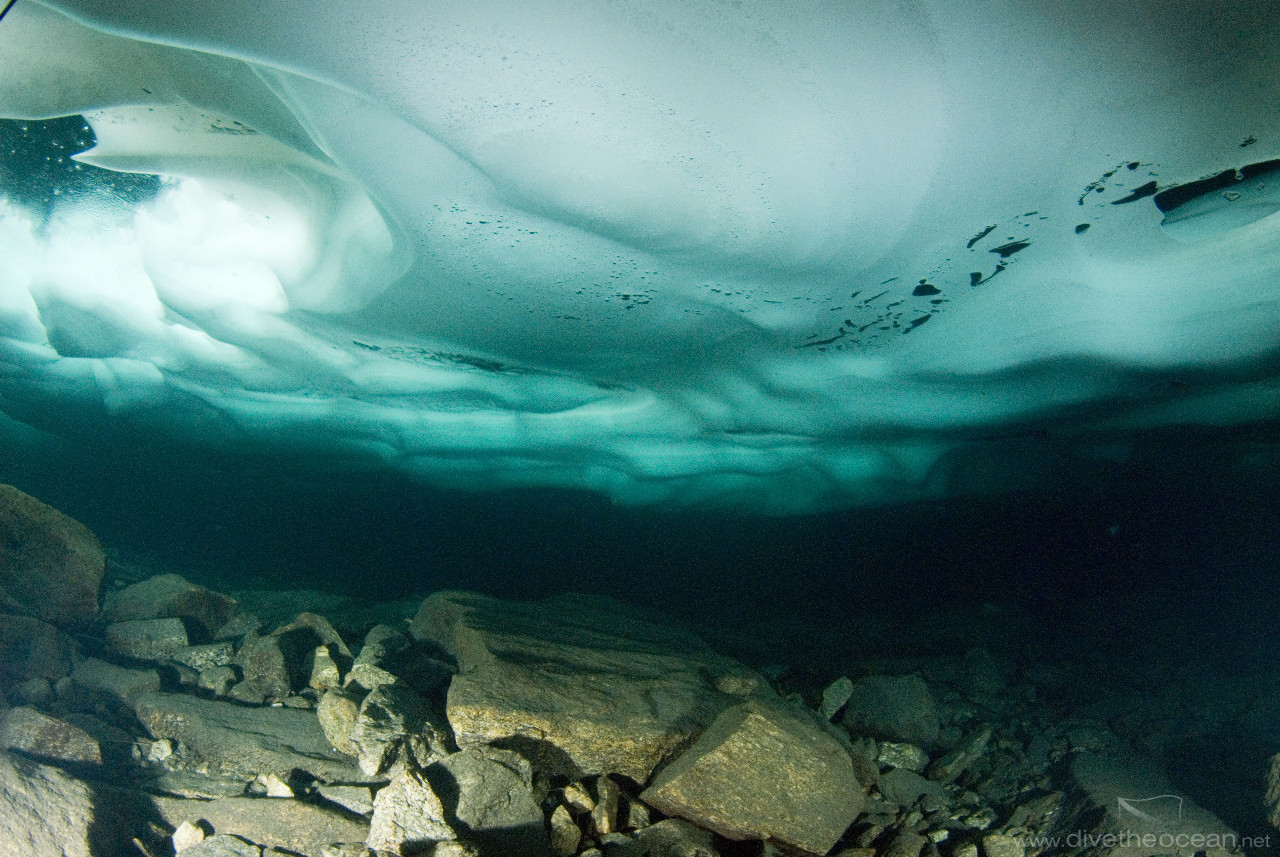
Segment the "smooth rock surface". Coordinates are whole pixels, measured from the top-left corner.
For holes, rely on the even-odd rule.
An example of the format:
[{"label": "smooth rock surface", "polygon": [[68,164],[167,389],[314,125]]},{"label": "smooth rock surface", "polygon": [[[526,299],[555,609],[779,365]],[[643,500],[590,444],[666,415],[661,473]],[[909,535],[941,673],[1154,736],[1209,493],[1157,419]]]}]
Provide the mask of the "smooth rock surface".
[{"label": "smooth rock surface", "polygon": [[260,846],[232,835],[217,834],[209,837],[188,847],[181,853],[187,857],[261,857],[263,850]]},{"label": "smooth rock surface", "polygon": [[852,761],[842,745],[803,712],[753,701],[726,710],[684,753],[662,770],[640,797],[645,803],[667,814],[682,817],[731,839],[770,839],[822,855],[834,845],[860,811],[866,798],[853,772]]},{"label": "smooth rock surface", "polygon": [[847,701],[842,722],[854,734],[866,734],[881,740],[912,743],[927,748],[933,745],[937,739],[940,726],[940,719],[936,704],[926,683],[918,676],[869,676],[854,682]]},{"label": "smooth rock surface", "polygon": [[129,701],[142,694],[158,691],[161,685],[160,676],[155,670],[138,670],[121,667],[98,659],[88,658],[76,665],[70,677],[73,684],[90,693],[101,694],[119,701]]},{"label": "smooth rock surface", "polygon": [[207,801],[194,801],[158,796],[155,801],[163,820],[176,827],[183,822],[205,821],[215,834],[239,836],[267,847],[274,847],[311,857],[320,857],[326,846],[336,842],[362,842],[368,834],[367,825],[343,814],[306,802],[283,799],[244,797],[230,797]]},{"label": "smooth rock surface", "polygon": [[449,686],[447,717],[461,748],[515,738],[527,752],[544,752],[538,763],[571,776],[616,772],[644,784],[656,766],[686,744],[726,708],[742,700],[716,688],[725,677],[739,678],[731,684],[771,696],[764,680],[740,664],[713,652],[703,641],[666,620],[649,616],[609,598],[570,594],[533,602],[505,601],[473,593],[452,591],[433,594],[424,602],[410,629],[415,638],[433,641],[456,659],[459,671]]},{"label": "smooth rock surface", "polygon": [[106,558],[98,538],[84,525],[10,485],[0,485],[0,609],[32,616],[54,625],[79,625],[90,621],[97,615],[99,587],[105,572]]},{"label": "smooth rock surface", "polygon": [[358,769],[330,745],[314,712],[279,707],[249,708],[225,702],[167,693],[147,693],[138,698],[135,704],[138,718],[156,738],[168,738],[181,743],[192,759],[206,762],[221,772],[250,777],[271,772],[286,780],[295,768],[323,780],[357,782],[363,779]]},{"label": "smooth rock surface", "polygon": [[0,836],[0,857],[91,857],[89,831],[94,822],[94,809],[89,787],[55,768],[16,758],[0,751],[0,814],[4,835]]},{"label": "smooth rock surface", "polygon": [[534,790],[532,769],[528,761],[515,752],[489,747],[475,747],[452,754],[427,768],[424,775],[441,796],[460,837],[478,844],[485,853],[502,854],[537,855],[547,853],[550,847],[539,799]]},{"label": "smooth rock surface", "polygon": [[190,582],[177,574],[162,574],[131,585],[104,598],[103,617],[112,622],[146,619],[186,618],[198,623],[204,632],[211,634],[219,629],[237,610],[237,602],[230,597]]}]

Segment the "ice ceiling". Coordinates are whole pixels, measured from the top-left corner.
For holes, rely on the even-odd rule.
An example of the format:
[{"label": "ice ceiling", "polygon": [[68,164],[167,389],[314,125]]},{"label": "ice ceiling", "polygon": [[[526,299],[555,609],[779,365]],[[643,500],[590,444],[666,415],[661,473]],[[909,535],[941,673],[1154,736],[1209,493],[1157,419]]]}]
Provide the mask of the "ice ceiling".
[{"label": "ice ceiling", "polygon": [[60,198],[48,213],[0,200],[0,409],[38,427],[118,425],[220,447],[289,450],[356,466],[394,466],[438,484],[474,487],[541,485],[595,489],[627,503],[721,504],[777,512],[947,494],[979,463],[1029,439],[1080,452],[1122,450],[1128,434],[1171,425],[1234,425],[1280,414],[1280,40],[1277,2],[986,0],[811,2],[754,0],[430,2],[419,0],[19,1],[0,25],[0,117],[35,119],[84,114],[98,140],[82,163],[164,177],[156,196],[124,206],[92,191]]}]

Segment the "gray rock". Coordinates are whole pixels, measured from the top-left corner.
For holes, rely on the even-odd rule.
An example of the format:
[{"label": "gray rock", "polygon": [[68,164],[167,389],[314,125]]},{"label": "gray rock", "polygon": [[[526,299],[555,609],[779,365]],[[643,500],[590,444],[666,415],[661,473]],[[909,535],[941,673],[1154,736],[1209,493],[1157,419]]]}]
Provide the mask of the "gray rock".
[{"label": "gray rock", "polygon": [[910,828],[903,828],[893,836],[884,852],[884,857],[920,857],[928,840]]},{"label": "gray rock", "polygon": [[132,620],[111,624],[104,630],[108,645],[113,652],[133,659],[158,661],[170,659],[188,646],[187,632],[182,620],[175,618],[162,619]]},{"label": "gray rock", "polygon": [[247,681],[239,681],[228,689],[226,694],[229,699],[255,706],[262,705],[267,697]]},{"label": "gray rock", "polygon": [[596,804],[590,815],[593,829],[596,834],[603,835],[620,831],[618,818],[621,801],[621,791],[615,781],[608,774],[599,776],[596,782]]},{"label": "gray rock", "polygon": [[296,769],[330,782],[358,782],[363,779],[358,769],[330,746],[314,713],[281,707],[249,708],[215,700],[207,700],[179,694],[149,693],[138,697],[135,706],[139,719],[155,738],[167,738],[181,743],[189,763],[205,763],[213,770],[226,774],[253,777],[272,773],[285,780]]},{"label": "gray rock", "polygon": [[112,622],[119,622],[144,619],[185,618],[195,622],[204,634],[209,635],[223,626],[238,609],[234,599],[190,582],[176,574],[164,574],[147,579],[105,596],[103,606],[103,617]]},{"label": "gray rock", "polygon": [[953,782],[966,770],[984,754],[993,733],[992,727],[984,727],[968,735],[957,749],[935,761],[928,769],[928,778],[945,784]]},{"label": "gray rock", "polygon": [[312,663],[308,686],[316,690],[325,691],[339,688],[341,684],[341,674],[338,666],[331,654],[327,645],[321,645],[316,647],[311,659]]},{"label": "gray rock", "polygon": [[350,737],[360,710],[356,701],[339,691],[329,691],[322,696],[317,707],[317,715],[323,731],[327,739],[334,748],[345,755],[355,757],[360,755],[360,746]]},{"label": "gray rock", "polygon": [[1075,755],[1071,764],[1073,787],[1071,815],[1060,822],[1060,828],[1091,837],[1089,841],[1100,844],[1089,852],[1098,857],[1145,857],[1156,853],[1181,857],[1203,854],[1209,857],[1227,857],[1240,854],[1238,834],[1215,816],[1178,791],[1149,764],[1138,757],[1119,750],[1103,753],[1082,752]]},{"label": "gray rock", "polygon": [[[330,843],[363,841],[367,833],[367,825],[340,812],[302,801],[283,799],[245,797],[232,797],[206,801],[195,801],[157,796],[155,804],[163,820],[175,828],[184,821],[193,822],[204,821],[215,834],[241,837],[264,846],[310,857],[319,857]],[[184,857],[192,852],[184,851]]]},{"label": "gray rock", "polygon": [[[424,774],[445,801],[460,837],[478,844],[484,853],[534,855],[547,853],[550,847],[539,796],[535,793],[532,768],[527,760],[515,752],[489,747],[475,747],[452,754],[425,769]],[[452,793],[456,793],[456,804],[451,805]]]},{"label": "gray rock", "polygon": [[102,751],[97,740],[84,730],[58,719],[26,707],[16,707],[6,712],[0,720],[0,745],[10,750],[16,750],[47,762],[97,765],[103,762]]},{"label": "gray rock", "polygon": [[[454,840],[458,837],[446,821],[444,805],[429,783],[418,772],[407,769],[402,769],[375,795],[372,819],[366,843],[371,850],[397,855],[408,855],[423,848],[424,844]],[[437,848],[432,854],[440,853]]]},{"label": "gray rock", "polygon": [[263,850],[260,846],[233,835],[218,834],[209,837],[189,846],[181,852],[186,857],[262,857]]},{"label": "gray rock", "polygon": [[824,720],[831,721],[847,703],[853,691],[853,681],[847,677],[842,676],[831,683],[823,692],[819,713]]},{"label": "gray rock", "polygon": [[697,637],[609,598],[567,594],[536,602],[504,601],[472,593],[440,592],[425,600],[410,629],[415,638],[434,642],[457,660],[459,670],[448,689],[447,716],[459,746],[476,746],[511,738],[543,768],[572,777],[613,771],[644,783],[659,764],[693,739],[721,711],[742,699],[719,688],[749,689],[764,696],[772,695],[763,679],[740,664],[716,654]]},{"label": "gray rock", "polygon": [[215,695],[222,696],[228,695],[231,688],[237,681],[237,674],[234,668],[230,666],[213,666],[199,671],[198,687],[212,691]]},{"label": "gray rock", "polygon": [[634,840],[639,846],[642,857],[719,857],[719,853],[715,848],[712,834],[682,819],[667,819],[637,831],[634,835]]},{"label": "gray rock", "polygon": [[879,790],[885,799],[905,807],[910,807],[923,797],[928,795],[946,797],[946,790],[940,783],[928,779],[913,771],[903,768],[896,768],[881,775],[878,780]]},{"label": "gray rock", "polygon": [[577,853],[582,837],[582,832],[564,805],[558,805],[549,819],[551,851],[557,857],[572,857]]},{"label": "gray rock", "polygon": [[912,743],[931,748],[937,739],[940,726],[940,719],[936,704],[928,687],[921,677],[913,676],[872,676],[860,679],[853,684],[842,722],[853,734],[866,734],[881,740]]},{"label": "gray rock", "polygon": [[982,852],[985,857],[1025,857],[1025,846],[1019,837],[993,833],[985,835],[982,839]]},{"label": "gray rock", "polygon": [[4,836],[0,836],[0,857],[90,857],[89,831],[95,820],[95,811],[88,786],[70,777],[58,769],[14,757],[0,751],[0,817],[3,821]]},{"label": "gray rock", "polygon": [[361,771],[371,776],[381,773],[390,762],[398,745],[412,733],[416,733],[425,720],[426,708],[420,696],[402,682],[379,686],[368,694],[362,702],[349,734],[358,751],[357,756]]},{"label": "gray rock", "polygon": [[373,795],[369,786],[327,785],[321,784],[317,790],[321,797],[357,815],[370,815],[373,810]]},{"label": "gray rock", "polygon": [[281,645],[280,638],[273,635],[263,637],[249,636],[237,656],[237,662],[243,671],[245,683],[255,692],[266,698],[281,699],[290,695],[294,686],[291,676],[296,669],[291,669]]},{"label": "gray rock", "polygon": [[682,817],[731,839],[769,839],[818,854],[829,851],[863,807],[865,797],[845,748],[807,710],[784,708],[781,703],[746,702],[723,712],[692,746],[659,772],[641,798],[649,805],[665,813]]},{"label": "gray rock", "polygon": [[99,588],[105,572],[106,558],[98,539],[86,526],[10,485],[0,485],[0,608],[6,612],[32,616],[53,625],[76,626],[91,622],[97,614]]},{"label": "gray rock", "polygon": [[16,705],[25,705],[40,707],[47,705],[53,699],[53,687],[47,679],[40,677],[35,677],[19,683],[10,690],[8,699]]},{"label": "gray rock", "polygon": [[913,744],[892,742],[879,742],[877,748],[876,763],[882,766],[896,768],[904,768],[919,773],[927,767],[929,760],[928,754],[921,748]]},{"label": "gray rock", "polygon": [[89,658],[76,665],[70,677],[73,686],[93,695],[99,695],[121,702],[129,702],[139,695],[160,690],[161,683],[159,674],[154,670],[137,670],[120,667],[97,659]]},{"label": "gray rock", "polygon": [[234,647],[232,643],[226,640],[217,642],[183,648],[171,655],[170,659],[200,672],[219,667],[228,667],[234,662]]},{"label": "gray rock", "polygon": [[69,674],[72,667],[70,639],[60,634],[54,626],[32,617],[0,614],[0,685],[17,683],[33,678],[43,678],[52,682]]}]

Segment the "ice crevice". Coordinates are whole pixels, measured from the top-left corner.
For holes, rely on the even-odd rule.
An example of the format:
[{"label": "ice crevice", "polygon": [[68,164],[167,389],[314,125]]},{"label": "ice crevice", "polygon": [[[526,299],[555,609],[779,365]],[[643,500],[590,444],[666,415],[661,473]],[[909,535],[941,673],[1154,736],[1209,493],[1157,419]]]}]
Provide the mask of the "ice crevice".
[{"label": "ice crevice", "polygon": [[[1280,307],[1280,115],[1280,49],[1264,39],[1280,15],[1270,4],[1189,0],[1124,4],[982,3],[626,3],[595,7],[557,0],[512,4],[355,0],[320,14],[296,0],[223,4],[28,0],[0,24],[0,118],[32,122],[83,115],[96,145],[74,156],[81,170],[159,176],[154,191],[128,199],[91,183],[34,205],[14,160],[0,182],[0,410],[41,430],[132,431],[224,448],[306,454],[356,467],[394,467],[436,484],[473,488],[538,485],[600,490],[622,503],[714,504],[778,513],[1014,487],[1016,466],[972,466],[1121,448],[1136,433],[1173,426],[1226,427],[1273,420]],[[1193,35],[1165,22],[1203,20]]]}]

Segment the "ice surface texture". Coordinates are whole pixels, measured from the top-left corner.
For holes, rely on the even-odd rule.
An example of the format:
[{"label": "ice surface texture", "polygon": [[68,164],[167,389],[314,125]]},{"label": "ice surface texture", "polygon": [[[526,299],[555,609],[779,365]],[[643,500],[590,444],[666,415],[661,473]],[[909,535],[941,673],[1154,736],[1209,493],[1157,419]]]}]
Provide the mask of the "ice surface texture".
[{"label": "ice surface texture", "polygon": [[985,463],[1019,437],[1080,452],[1122,446],[1127,432],[1175,424],[1231,424],[1274,416],[1280,408],[1274,365],[1280,334],[1280,111],[1280,3],[1165,0],[1126,2],[722,2],[687,0],[604,3],[254,0],[135,2],[26,0],[0,26],[0,116],[30,118],[85,114],[99,141],[83,162],[167,177],[156,199],[123,209],[85,195],[59,203],[47,220],[9,202],[0,211],[0,404],[9,415],[44,427],[101,420],[229,447],[305,450],[359,464],[389,464],[443,485],[565,485],[603,491],[623,502],[719,503],[776,512],[935,495],[981,486]]}]

